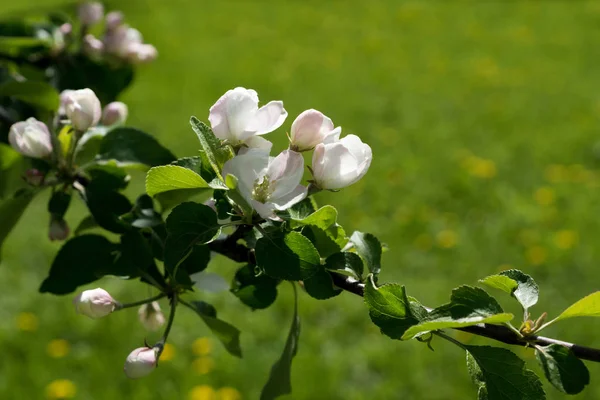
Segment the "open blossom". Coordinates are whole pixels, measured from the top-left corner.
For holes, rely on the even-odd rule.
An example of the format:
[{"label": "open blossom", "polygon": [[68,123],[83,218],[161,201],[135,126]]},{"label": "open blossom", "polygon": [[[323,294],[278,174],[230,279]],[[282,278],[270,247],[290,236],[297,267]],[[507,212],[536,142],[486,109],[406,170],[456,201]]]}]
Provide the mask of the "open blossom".
[{"label": "open blossom", "polygon": [[126,122],[128,114],[128,108],[126,104],[122,102],[116,101],[110,103],[104,107],[101,121],[104,126],[120,125]]},{"label": "open blossom", "polygon": [[[258,135],[262,135],[273,131],[281,126],[287,117],[287,112],[283,107],[283,101],[271,101],[259,109],[258,105],[259,101],[256,91],[238,87],[228,91],[210,108],[209,119],[214,133],[217,138],[230,141],[234,145],[244,143],[252,148],[250,140]],[[258,141],[258,143],[265,145],[264,141]]]},{"label": "open blossom", "polygon": [[87,88],[85,89],[71,91],[65,94],[65,99],[64,106],[66,115],[71,121],[72,126],[79,131],[84,132],[91,127],[97,125],[100,119],[102,111],[100,101],[93,91]]},{"label": "open blossom", "polygon": [[118,11],[112,11],[108,13],[107,13],[105,17],[105,26],[107,30],[113,30],[123,24],[124,17],[122,12]]},{"label": "open blossom", "polygon": [[140,307],[138,311],[138,316],[140,321],[145,328],[150,331],[155,331],[165,324],[165,317],[161,310],[160,306],[158,302],[155,301],[149,304],[145,304]]},{"label": "open blossom", "polygon": [[372,157],[372,151],[369,145],[362,142],[358,136],[353,135],[349,135],[336,142],[318,144],[315,148],[312,160],[312,167],[315,183],[322,189],[340,189],[350,185],[358,181],[365,175],[371,163]]},{"label": "open blossom", "polygon": [[87,290],[81,293],[73,300],[77,313],[82,314],[94,319],[103,317],[111,313],[115,310],[117,303],[108,292],[101,288],[97,288],[92,290]]},{"label": "open blossom", "polygon": [[291,146],[298,151],[305,151],[313,149],[317,145],[321,143],[328,143],[339,140],[341,129],[340,127],[335,128],[332,120],[317,110],[310,109],[303,112],[296,118],[292,124],[290,134]]},{"label": "open blossom", "polygon": [[303,174],[304,162],[302,157],[299,153],[289,150],[284,151],[274,158],[270,158],[268,153],[260,149],[250,149],[245,154],[239,155],[226,162],[223,168],[223,175],[231,174],[238,179],[238,190],[247,202],[264,218],[275,218],[274,210],[283,210],[288,208],[305,198],[307,194],[307,188],[300,184]]},{"label": "open blossom", "polygon": [[78,15],[80,22],[84,25],[93,25],[99,22],[103,18],[104,14],[104,8],[102,4],[98,2],[90,2],[81,4],[78,9]]},{"label": "open blossom", "polygon": [[157,367],[157,349],[146,347],[141,347],[134,350],[127,356],[124,367],[124,372],[126,376],[132,379],[137,379],[148,375]]},{"label": "open blossom", "polygon": [[24,121],[18,122],[12,125],[10,129],[8,139],[11,146],[17,151],[26,156],[36,158],[43,158],[47,157],[51,154],[53,149],[52,145],[50,132],[47,126],[43,123],[32,117]]}]

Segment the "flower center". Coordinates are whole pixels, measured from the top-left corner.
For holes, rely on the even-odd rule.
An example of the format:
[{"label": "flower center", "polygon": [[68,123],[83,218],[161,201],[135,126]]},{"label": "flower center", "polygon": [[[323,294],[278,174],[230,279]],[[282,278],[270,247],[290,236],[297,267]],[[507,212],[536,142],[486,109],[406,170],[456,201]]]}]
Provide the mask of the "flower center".
[{"label": "flower center", "polygon": [[257,201],[263,203],[267,202],[271,193],[269,186],[270,186],[270,181],[266,175],[261,179],[256,179],[254,183],[254,187],[252,193],[252,197]]}]

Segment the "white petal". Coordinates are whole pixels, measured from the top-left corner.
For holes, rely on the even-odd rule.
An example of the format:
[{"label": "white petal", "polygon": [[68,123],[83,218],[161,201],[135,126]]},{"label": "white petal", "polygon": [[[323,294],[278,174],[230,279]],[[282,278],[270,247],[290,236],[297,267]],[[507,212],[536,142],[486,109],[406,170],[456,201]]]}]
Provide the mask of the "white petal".
[{"label": "white petal", "polygon": [[338,141],[342,131],[341,127],[336,127],[336,128],[332,130],[324,137],[323,142],[323,143],[327,144],[332,143]]},{"label": "white petal", "polygon": [[245,131],[240,140],[244,140],[253,135],[262,135],[273,131],[280,127],[287,117],[287,112],[283,106],[283,102],[279,101],[272,101],[259,109],[245,127]]},{"label": "white petal", "polygon": [[209,118],[213,131],[217,137],[223,140],[228,139],[234,141],[238,141],[242,140],[240,137],[244,132],[247,126],[256,113],[258,108],[258,96],[254,90],[249,90],[239,87],[225,93],[211,108],[209,112]]},{"label": "white petal", "polygon": [[251,148],[264,150],[268,153],[270,153],[273,143],[267,140],[260,136],[252,136],[243,143],[248,147],[243,147],[239,150],[238,155],[246,154]]},{"label": "white petal", "polygon": [[252,208],[257,211],[258,214],[263,218],[277,219],[279,218],[274,215],[275,205],[272,203],[261,203],[255,200],[251,200],[250,204],[251,204]]},{"label": "white petal", "polygon": [[225,163],[222,173],[224,177],[229,174],[235,176],[238,180],[238,189],[243,197],[249,202],[252,198],[252,193],[255,181],[264,175],[269,161],[269,157],[268,153],[260,149],[249,149],[245,154],[236,156]]},{"label": "white petal", "polygon": [[308,150],[314,148],[317,144],[322,143],[324,139],[334,128],[332,120],[319,111],[313,109],[309,109],[301,113],[293,122],[290,133],[291,143],[301,150]]},{"label": "white petal", "polygon": [[315,178],[320,187],[327,189],[339,189],[349,185],[356,178],[358,174],[357,170],[360,164],[354,156],[342,143],[338,142],[324,146],[324,154],[322,160],[322,166],[315,173]]},{"label": "white petal", "polygon": [[273,201],[275,208],[279,210],[284,210],[303,200],[307,196],[308,188],[302,185],[297,185],[292,191],[281,197]]},{"label": "white petal", "polygon": [[300,182],[304,172],[304,161],[302,155],[296,152],[290,150],[286,150],[282,152],[269,163],[266,173],[270,182],[271,191],[270,200],[273,201],[293,191]]}]

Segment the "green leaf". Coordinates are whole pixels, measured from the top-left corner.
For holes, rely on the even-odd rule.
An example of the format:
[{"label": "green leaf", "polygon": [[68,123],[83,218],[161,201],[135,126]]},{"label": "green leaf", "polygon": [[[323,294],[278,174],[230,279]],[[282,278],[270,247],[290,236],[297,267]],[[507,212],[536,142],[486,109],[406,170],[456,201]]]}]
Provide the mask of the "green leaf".
[{"label": "green leaf", "polygon": [[365,262],[370,272],[375,275],[376,278],[379,273],[381,268],[381,262],[382,246],[378,239],[372,234],[355,231],[350,238],[350,240],[354,245],[357,252]]},{"label": "green leaf", "polygon": [[369,310],[369,315],[374,324],[378,326],[382,333],[393,339],[401,339],[405,331],[418,323],[423,314],[422,306],[415,302],[411,302],[407,297],[404,286],[393,284],[387,284],[377,287],[371,274],[365,286],[364,300]]},{"label": "green leaf", "polygon": [[98,227],[98,225],[94,219],[93,216],[89,215],[82,219],[77,227],[74,232],[74,236],[80,236],[82,232]]},{"label": "green leaf", "polygon": [[0,85],[0,97],[13,97],[40,109],[53,112],[57,111],[59,106],[59,94],[52,86],[44,82],[34,81],[10,81]]},{"label": "green leaf", "polygon": [[93,282],[108,274],[112,274],[115,255],[118,250],[119,246],[98,235],[82,235],[71,239],[64,244],[57,254],[53,262],[48,276],[43,282],[40,288],[41,293],[47,292],[55,294],[67,294],[72,292],[79,286]]},{"label": "green leaf", "polygon": [[209,188],[208,184],[201,176],[190,169],[174,165],[152,167],[148,172],[146,178],[146,191],[148,195],[153,197],[160,193],[182,189],[190,189]]},{"label": "green leaf", "polygon": [[362,277],[364,266],[361,258],[357,254],[349,252],[341,252],[330,255],[326,260],[324,268],[349,275],[357,279],[362,281]]},{"label": "green leaf", "polygon": [[269,307],[275,300],[277,296],[277,286],[280,282],[264,274],[257,273],[255,266],[248,264],[239,269],[236,273],[231,286],[231,292],[245,304],[253,309],[263,309]]},{"label": "green leaf", "polygon": [[542,400],[546,398],[541,381],[535,373],[525,368],[525,363],[513,353],[506,349],[487,346],[471,346],[463,345],[467,353],[467,366],[472,380],[479,387],[478,399],[483,400]]},{"label": "green leaf", "polygon": [[170,273],[174,273],[178,264],[182,263],[190,254],[193,248],[197,244],[204,244],[213,240],[220,233],[220,227],[217,221],[217,215],[209,206],[191,202],[187,202],[181,204],[174,209],[167,218],[166,223],[168,234],[165,246],[164,256],[165,267]]},{"label": "green leaf", "polygon": [[[335,243],[338,251],[344,247],[348,241],[344,230],[341,226],[337,224],[337,211],[334,207],[327,205],[317,210],[304,218],[292,218],[289,225],[293,228],[304,226],[309,226],[317,228],[321,231],[324,232],[328,239]],[[315,234],[315,238],[318,239],[318,232],[312,232]],[[318,248],[319,240],[316,240]]]},{"label": "green leaf", "polygon": [[317,270],[317,272],[309,278],[303,281],[304,287],[307,293],[313,298],[321,300],[328,299],[339,295],[342,291],[341,289],[334,287],[332,278],[329,272],[325,270],[326,269],[322,267]]},{"label": "green leaf", "polygon": [[125,196],[115,190],[122,185],[120,176],[115,175],[104,170],[96,169],[91,182],[86,186],[84,191],[80,193],[86,203],[91,214],[99,226],[111,232],[118,233],[123,233],[130,228],[126,222],[120,219],[120,216],[131,211],[133,206]]},{"label": "green leaf", "polygon": [[509,294],[509,295],[513,293],[514,289],[518,288],[518,282],[508,277],[503,275],[492,275],[478,281],[479,282],[492,288],[495,288],[503,291]]},{"label": "green leaf", "polygon": [[565,319],[569,318],[578,317],[600,317],[600,291],[597,291],[581,299],[569,307],[564,311],[556,318],[555,318],[554,322]]},{"label": "green leaf", "polygon": [[20,218],[33,198],[35,194],[34,192],[24,190],[16,193],[13,197],[3,200],[0,204],[0,251],[4,241],[17,223]]},{"label": "green leaf", "polygon": [[256,244],[255,250],[257,265],[264,269],[265,273],[273,278],[287,280],[305,280],[316,274],[321,267],[319,254],[309,239],[297,232],[291,232],[282,235],[263,237],[258,240]]},{"label": "green leaf", "polygon": [[509,321],[513,319],[513,314],[504,313],[501,307],[494,298],[481,289],[464,285],[454,289],[452,293],[450,302],[433,310],[418,324],[408,329],[404,334],[402,339],[407,340],[422,332],[437,330],[447,328],[457,328],[475,325],[480,323],[497,324],[501,324]]},{"label": "green leaf", "polygon": [[102,140],[97,158],[101,161],[115,160],[119,166],[141,167],[148,166],[155,166],[168,164],[175,160],[175,156],[170,151],[164,147],[153,137],[146,133],[136,129],[123,127],[119,127],[107,133]]},{"label": "green leaf", "polygon": [[123,221],[130,223],[133,227],[141,229],[146,228],[151,228],[164,224],[161,214],[154,210],[154,204],[152,198],[145,194],[138,197],[132,211],[120,217]]},{"label": "green leaf", "polygon": [[536,304],[538,300],[539,289],[532,277],[519,270],[513,269],[509,270],[503,271],[499,275],[505,276],[513,280],[518,284],[517,288],[513,290],[511,294],[523,307],[526,310]]},{"label": "green leaf", "polygon": [[535,346],[536,350],[536,357],[548,381],[561,392],[569,394],[576,394],[582,391],[590,381],[590,377],[589,372],[584,363],[578,358],[573,353],[568,347],[556,344],[543,347],[541,346]]},{"label": "green leaf", "polygon": [[202,301],[193,301],[191,304],[196,312],[221,342],[229,353],[237,357],[242,357],[242,353],[240,345],[240,331],[232,325],[217,318],[216,309],[211,305]]},{"label": "green leaf", "polygon": [[230,146],[221,144],[221,142],[207,125],[192,116],[190,122],[192,128],[197,135],[202,148],[201,157],[208,161],[218,178],[223,181],[223,177],[221,174],[222,167],[226,161],[234,157],[234,153]]},{"label": "green leaf", "polygon": [[272,366],[268,380],[262,390],[260,400],[273,400],[280,396],[291,393],[291,367],[292,361],[298,350],[298,344],[300,332],[300,319],[298,313],[298,302],[296,289],[294,285],[294,300],[295,298],[293,319],[283,352],[280,358]]},{"label": "green leaf", "polygon": [[312,197],[308,197],[290,207],[287,211],[290,217],[291,218],[297,220],[301,220],[307,217],[311,214],[317,211],[317,205],[315,201]]}]

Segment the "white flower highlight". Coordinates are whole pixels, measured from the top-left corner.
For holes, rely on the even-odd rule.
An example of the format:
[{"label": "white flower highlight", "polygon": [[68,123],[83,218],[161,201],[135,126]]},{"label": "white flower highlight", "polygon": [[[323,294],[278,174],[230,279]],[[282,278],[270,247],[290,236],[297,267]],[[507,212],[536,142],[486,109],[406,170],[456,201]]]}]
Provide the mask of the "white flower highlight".
[{"label": "white flower highlight", "polygon": [[322,189],[340,189],[350,185],[361,179],[366,173],[371,163],[372,157],[372,151],[369,145],[362,142],[358,136],[353,135],[349,135],[336,142],[318,144],[315,148],[312,160],[312,169],[315,182],[318,187]]},{"label": "white flower highlight", "polygon": [[50,132],[48,128],[44,123],[39,121],[34,118],[30,118],[25,121],[18,122],[12,125],[9,132],[8,139],[11,146],[17,151],[26,156],[36,158],[45,158],[51,155],[53,149],[51,139]]},{"label": "white flower highlight", "polygon": [[104,43],[100,40],[91,34],[86,34],[83,40],[83,44],[82,44],[84,52],[88,55],[92,57],[98,57],[103,54],[104,48]]},{"label": "white flower highlight", "polygon": [[105,19],[105,26],[107,30],[113,30],[117,28],[123,24],[124,16],[122,12],[118,11],[112,11],[108,13],[107,12]]},{"label": "white flower highlight", "polygon": [[313,149],[317,145],[321,143],[328,143],[339,140],[341,129],[340,127],[335,128],[332,120],[317,110],[310,109],[301,113],[293,122],[291,128],[290,137],[292,149],[299,151],[305,151]]},{"label": "white flower highlight", "polygon": [[146,347],[141,347],[134,350],[127,356],[124,367],[124,372],[126,376],[132,379],[137,379],[148,375],[157,367],[157,349]]},{"label": "white flower highlight", "polygon": [[226,140],[235,145],[247,142],[254,137],[271,132],[280,127],[288,116],[282,101],[272,101],[258,109],[259,98],[256,91],[239,87],[228,91],[210,108],[209,119],[215,136],[222,140]]},{"label": "white flower highlight", "polygon": [[65,94],[65,99],[64,106],[66,115],[71,121],[72,126],[77,130],[81,132],[85,132],[91,127],[97,125],[100,119],[102,110],[99,99],[91,89],[86,88],[86,89],[71,91]]},{"label": "white flower highlight", "polygon": [[110,103],[104,107],[102,116],[101,120],[103,125],[105,126],[120,125],[125,123],[127,119],[128,115],[128,108],[126,104],[122,102],[117,101]]},{"label": "white flower highlight", "polygon": [[103,317],[111,313],[115,310],[117,303],[108,292],[101,288],[97,288],[92,290],[87,290],[81,293],[73,300],[77,313],[82,314],[94,319]]},{"label": "white flower highlight", "polygon": [[268,153],[260,149],[249,149],[245,154],[239,155],[226,162],[223,168],[223,176],[230,174],[238,178],[238,185],[237,189],[247,202],[264,218],[277,218],[274,213],[275,210],[285,210],[305,198],[307,194],[307,188],[300,184],[303,174],[304,161],[299,153],[289,150],[284,151],[274,158],[270,158]]},{"label": "white flower highlight", "polygon": [[154,302],[147,304],[141,306],[138,311],[138,316],[140,321],[145,328],[150,331],[155,331],[159,329],[163,326],[166,321],[165,317],[161,310],[160,306],[158,302],[154,301]]},{"label": "white flower highlight", "polygon": [[104,14],[104,8],[102,4],[98,2],[82,3],[78,9],[78,15],[80,22],[84,25],[93,25],[99,22],[103,18]]}]

